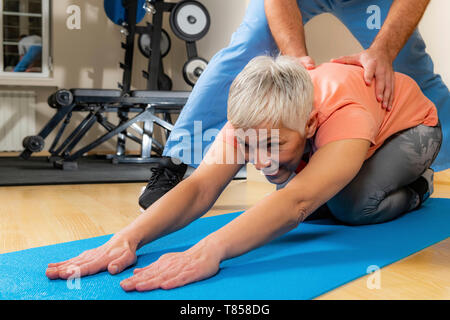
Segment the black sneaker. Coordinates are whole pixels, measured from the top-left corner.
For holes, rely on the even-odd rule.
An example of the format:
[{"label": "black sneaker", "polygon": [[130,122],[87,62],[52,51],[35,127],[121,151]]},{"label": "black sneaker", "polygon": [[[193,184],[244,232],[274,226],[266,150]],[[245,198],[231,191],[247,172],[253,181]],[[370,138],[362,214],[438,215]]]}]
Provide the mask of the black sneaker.
[{"label": "black sneaker", "polygon": [[187,169],[187,165],[182,163],[178,165],[173,163],[170,157],[162,157],[161,160],[156,167],[151,168],[152,175],[146,187],[143,192],[139,198],[139,204],[143,209],[147,209],[149,207],[160,198],[169,191],[177,185],[182,179]]},{"label": "black sneaker", "polygon": [[433,192],[434,191],[433,184],[434,171],[430,168],[428,168],[418,179],[408,186],[412,189],[419,195],[419,202],[417,208],[421,206],[423,202],[427,200]]}]

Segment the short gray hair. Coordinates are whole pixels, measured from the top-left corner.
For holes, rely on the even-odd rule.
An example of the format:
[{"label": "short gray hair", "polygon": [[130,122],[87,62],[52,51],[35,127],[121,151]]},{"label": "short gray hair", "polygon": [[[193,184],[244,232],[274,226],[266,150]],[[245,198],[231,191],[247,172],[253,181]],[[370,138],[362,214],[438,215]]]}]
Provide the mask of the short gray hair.
[{"label": "short gray hair", "polygon": [[310,76],[304,67],[292,57],[280,55],[276,57],[260,56],[253,58],[237,76],[231,86],[229,92],[227,118],[235,128],[249,128],[264,124],[275,126],[283,125],[288,128],[300,132],[303,136],[305,127],[313,107],[313,86]]}]

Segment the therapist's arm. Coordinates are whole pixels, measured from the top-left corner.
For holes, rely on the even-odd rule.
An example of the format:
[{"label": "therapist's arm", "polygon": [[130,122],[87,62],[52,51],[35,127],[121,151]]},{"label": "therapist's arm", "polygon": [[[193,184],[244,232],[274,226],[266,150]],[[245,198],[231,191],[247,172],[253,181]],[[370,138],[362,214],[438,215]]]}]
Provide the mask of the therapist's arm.
[{"label": "therapist's arm", "polygon": [[308,69],[313,68],[315,64],[312,58],[308,56],[303,25],[301,12],[297,4],[296,0],[265,0],[265,12],[272,35],[279,49],[281,54],[299,58],[297,59]]}]

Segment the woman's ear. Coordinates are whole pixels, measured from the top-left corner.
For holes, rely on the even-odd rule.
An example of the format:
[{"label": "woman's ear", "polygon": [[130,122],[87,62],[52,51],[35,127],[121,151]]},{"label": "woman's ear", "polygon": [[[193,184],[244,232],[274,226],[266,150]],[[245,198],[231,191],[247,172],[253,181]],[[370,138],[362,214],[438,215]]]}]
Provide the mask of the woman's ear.
[{"label": "woman's ear", "polygon": [[305,138],[308,139],[314,136],[315,133],[317,129],[318,123],[318,112],[315,110],[313,110],[310,115],[306,125],[305,132]]}]

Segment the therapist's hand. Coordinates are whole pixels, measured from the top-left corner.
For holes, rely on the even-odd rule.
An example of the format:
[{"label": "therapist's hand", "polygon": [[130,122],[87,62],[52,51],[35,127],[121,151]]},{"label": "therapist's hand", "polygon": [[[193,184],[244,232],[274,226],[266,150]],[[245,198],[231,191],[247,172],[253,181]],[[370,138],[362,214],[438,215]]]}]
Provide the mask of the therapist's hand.
[{"label": "therapist's hand", "polygon": [[375,91],[377,100],[382,103],[382,108],[387,109],[389,112],[392,108],[392,104],[394,96],[395,74],[392,65],[393,59],[387,54],[386,50],[370,48],[354,55],[344,56],[330,60],[333,62],[362,66],[364,69],[364,78],[367,85],[370,85],[375,77]]},{"label": "therapist's hand", "polygon": [[94,274],[103,271],[107,270],[112,274],[116,274],[121,272],[127,267],[135,263],[136,259],[136,245],[131,242],[128,237],[118,233],[111,238],[108,242],[101,246],[84,252],[78,256],[69,260],[57,263],[49,263],[46,272],[46,276],[50,279],[68,279],[72,277],[81,277]]},{"label": "therapist's hand", "polygon": [[165,289],[170,289],[182,286],[211,277],[218,272],[221,259],[219,252],[201,241],[186,251],[182,252],[170,253],[162,255],[159,259],[145,268],[135,269],[133,277],[123,280],[120,284],[125,291],[148,291],[160,288]]},{"label": "therapist's hand", "polygon": [[308,70],[314,69],[315,67],[315,63],[313,59],[309,56],[304,56],[302,57],[296,57],[295,59]]}]

